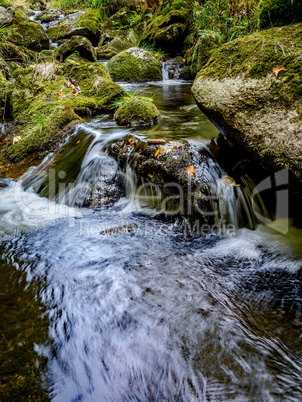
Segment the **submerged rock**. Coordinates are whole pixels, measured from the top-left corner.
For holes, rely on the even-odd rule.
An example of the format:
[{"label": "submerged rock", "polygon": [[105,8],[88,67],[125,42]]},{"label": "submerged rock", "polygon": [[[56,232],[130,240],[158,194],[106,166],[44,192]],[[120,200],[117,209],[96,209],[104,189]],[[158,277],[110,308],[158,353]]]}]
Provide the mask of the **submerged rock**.
[{"label": "submerged rock", "polygon": [[148,98],[134,96],[125,100],[123,104],[118,108],[114,115],[114,117],[118,124],[123,126],[142,125],[149,125],[154,123],[158,120],[159,116],[159,111],[153,103],[152,99]]},{"label": "submerged rock", "polygon": [[155,140],[143,141],[139,139],[128,135],[116,143],[108,147],[108,154],[117,159],[123,169],[128,165],[132,168],[139,178],[140,182],[144,183],[145,189],[154,190],[159,202],[163,208],[186,216],[202,217],[203,220],[210,221],[211,217],[207,216],[207,212],[211,211],[212,207],[208,198],[210,184],[212,179],[209,173],[209,164],[210,156],[198,152],[187,143],[174,142]]},{"label": "submerged rock", "polygon": [[161,64],[152,53],[140,48],[134,47],[118,54],[109,61],[107,67],[111,76],[114,81],[135,82],[141,82],[158,80],[162,80]]},{"label": "submerged rock", "polygon": [[263,31],[228,43],[220,47],[213,55],[207,64],[200,71],[194,83],[192,91],[199,107],[215,124],[222,132],[242,145],[264,165],[272,170],[284,168],[289,168],[298,179],[302,180],[302,67],[302,23],[289,26]]},{"label": "submerged rock", "polygon": [[96,62],[96,55],[95,50],[91,43],[87,38],[78,36],[74,36],[69,40],[68,40],[56,49],[54,53],[55,57],[61,61],[63,61],[69,56],[75,52],[78,52],[80,56],[92,62]]}]

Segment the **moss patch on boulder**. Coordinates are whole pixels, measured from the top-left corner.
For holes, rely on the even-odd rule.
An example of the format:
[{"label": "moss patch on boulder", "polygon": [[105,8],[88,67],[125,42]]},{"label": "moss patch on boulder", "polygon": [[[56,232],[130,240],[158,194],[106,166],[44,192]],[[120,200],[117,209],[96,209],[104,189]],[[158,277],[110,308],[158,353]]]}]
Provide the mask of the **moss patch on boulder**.
[{"label": "moss patch on boulder", "polygon": [[15,15],[13,21],[10,25],[3,28],[6,40],[20,46],[23,46],[31,50],[40,51],[44,49],[49,49],[49,39],[46,34],[42,27],[37,23],[29,20],[25,15],[20,9],[15,9]]},{"label": "moss patch on boulder", "polygon": [[297,0],[261,0],[259,4],[259,19],[261,28],[265,28],[290,24],[294,22],[302,22],[302,5],[301,1]]},{"label": "moss patch on boulder", "polygon": [[220,47],[212,56],[209,61],[200,71],[194,83],[192,90],[199,107],[216,125],[223,132],[242,145],[265,166],[273,170],[284,168],[289,168],[298,179],[302,182],[302,155],[301,151],[302,135],[302,23],[279,28],[275,28],[229,42]]},{"label": "moss patch on boulder", "polygon": [[98,112],[112,111],[114,99],[127,94],[123,89],[112,81],[105,67],[97,63],[80,63],[67,60],[65,63],[49,62],[36,64],[26,68],[20,68],[14,71],[15,86],[10,96],[10,102],[11,110],[17,126],[13,137],[21,137],[20,141],[14,143],[12,137],[8,143],[6,154],[11,161],[16,162],[20,161],[32,153],[41,152],[52,149],[58,144],[75,125],[81,121],[80,115],[91,115]]},{"label": "moss patch on boulder", "polygon": [[174,55],[179,53],[182,47],[193,14],[190,2],[184,1],[171,1],[167,2],[163,2],[145,29],[142,36],[142,40],[152,44],[168,53],[169,54]]},{"label": "moss patch on boulder", "polygon": [[219,34],[209,31],[203,31],[200,35],[197,43],[194,48],[193,55],[191,61],[191,72],[194,77],[200,70],[208,61],[213,53],[218,47],[222,45],[222,40]]},{"label": "moss patch on boulder", "polygon": [[100,39],[100,34],[102,19],[101,11],[97,9],[88,9],[84,11],[79,11],[69,15],[64,18],[59,22],[57,26],[49,28],[46,32],[49,37],[53,42],[57,42],[58,40],[71,38],[73,36],[83,36],[90,40],[94,46],[97,46]]},{"label": "moss patch on boulder", "polygon": [[75,52],[78,52],[80,56],[92,62],[96,62],[96,55],[95,50],[91,43],[87,38],[78,36],[74,36],[70,39],[65,42],[54,51],[54,56],[61,61],[64,61],[68,57]]},{"label": "moss patch on boulder", "polygon": [[130,99],[125,98],[125,102],[118,108],[114,115],[114,117],[118,124],[123,126],[144,125],[149,125],[155,123],[159,117],[159,112],[152,100],[153,99],[142,97],[133,96],[129,98]]},{"label": "moss patch on boulder", "polygon": [[97,49],[97,58],[100,59],[110,59],[118,54],[123,51],[128,49],[132,47],[133,45],[130,41],[125,38],[121,38],[120,36],[116,36],[115,38]]},{"label": "moss patch on boulder", "polygon": [[110,74],[114,81],[135,82],[141,82],[158,80],[162,79],[161,65],[160,63],[151,52],[145,50],[140,48],[131,48],[118,54],[109,61],[107,66]]}]

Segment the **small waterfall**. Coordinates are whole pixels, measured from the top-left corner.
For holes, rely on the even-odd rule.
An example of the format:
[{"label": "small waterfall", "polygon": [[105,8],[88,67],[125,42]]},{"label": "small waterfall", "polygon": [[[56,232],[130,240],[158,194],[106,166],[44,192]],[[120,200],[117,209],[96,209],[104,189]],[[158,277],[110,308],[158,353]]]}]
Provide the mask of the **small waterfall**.
[{"label": "small waterfall", "polygon": [[169,76],[169,70],[167,62],[162,62],[162,73],[163,81],[168,81],[170,79]]}]

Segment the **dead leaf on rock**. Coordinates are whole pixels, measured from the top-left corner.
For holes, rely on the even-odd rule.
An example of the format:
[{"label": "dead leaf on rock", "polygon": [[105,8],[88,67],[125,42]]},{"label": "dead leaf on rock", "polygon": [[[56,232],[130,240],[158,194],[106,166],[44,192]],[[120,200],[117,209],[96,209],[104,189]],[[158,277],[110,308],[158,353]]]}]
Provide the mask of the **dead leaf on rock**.
[{"label": "dead leaf on rock", "polygon": [[196,175],[195,173],[196,171],[195,166],[191,166],[187,168],[186,171],[187,174],[192,176],[193,177],[197,176]]},{"label": "dead leaf on rock", "polygon": [[154,155],[156,156],[154,157],[158,157],[159,155],[165,148],[161,148],[157,150]]},{"label": "dead leaf on rock", "polygon": [[281,71],[285,71],[285,68],[281,66],[277,66],[279,67],[273,68],[272,75],[275,75],[277,78],[278,76]]},{"label": "dead leaf on rock", "polygon": [[169,141],[161,139],[151,139],[147,141],[147,144],[152,145],[160,145],[164,144],[169,143]]}]

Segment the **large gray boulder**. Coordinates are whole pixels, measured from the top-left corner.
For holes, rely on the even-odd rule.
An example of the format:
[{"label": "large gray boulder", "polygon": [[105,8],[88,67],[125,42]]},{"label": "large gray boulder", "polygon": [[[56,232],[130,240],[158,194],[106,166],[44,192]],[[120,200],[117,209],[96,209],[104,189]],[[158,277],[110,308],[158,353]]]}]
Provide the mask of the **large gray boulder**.
[{"label": "large gray boulder", "polygon": [[199,107],[215,124],[222,132],[236,142],[240,143],[249,153],[266,167],[272,170],[287,168],[302,182],[302,49],[302,23],[280,28],[275,28],[232,41],[218,48],[209,61],[198,74],[193,86],[192,91]]}]

